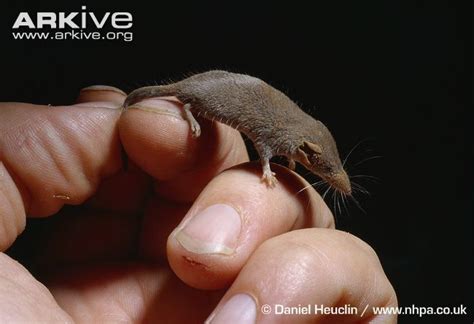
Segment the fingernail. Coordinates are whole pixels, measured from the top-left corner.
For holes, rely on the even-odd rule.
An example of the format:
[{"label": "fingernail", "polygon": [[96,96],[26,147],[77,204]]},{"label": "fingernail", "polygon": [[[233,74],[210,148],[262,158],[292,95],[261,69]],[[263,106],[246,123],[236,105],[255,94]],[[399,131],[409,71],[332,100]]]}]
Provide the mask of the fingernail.
[{"label": "fingernail", "polygon": [[161,115],[167,115],[176,118],[180,120],[185,120],[183,117],[183,109],[178,105],[176,101],[168,98],[147,98],[128,107],[128,109],[136,109],[155,113]]},{"label": "fingernail", "polygon": [[217,313],[213,314],[206,320],[205,324],[234,323],[240,323],[245,324],[256,323],[256,304],[253,298],[246,294],[237,294],[227,301],[221,309]]},{"label": "fingernail", "polygon": [[83,88],[79,91],[81,92],[92,91],[109,91],[118,93],[122,95],[126,96],[126,93],[119,89],[115,87],[104,85],[94,85]]},{"label": "fingernail", "polygon": [[241,220],[240,216],[234,208],[224,204],[218,204],[208,207],[199,213],[193,216],[185,225],[182,229],[178,230],[175,236],[176,240],[188,251],[199,254],[219,254],[230,255],[234,253],[241,228]]},{"label": "fingernail", "polygon": [[115,104],[117,103],[102,101],[98,101],[100,102],[91,102],[77,103],[70,107],[89,108],[100,108],[115,109],[119,109],[123,106],[120,104]]}]

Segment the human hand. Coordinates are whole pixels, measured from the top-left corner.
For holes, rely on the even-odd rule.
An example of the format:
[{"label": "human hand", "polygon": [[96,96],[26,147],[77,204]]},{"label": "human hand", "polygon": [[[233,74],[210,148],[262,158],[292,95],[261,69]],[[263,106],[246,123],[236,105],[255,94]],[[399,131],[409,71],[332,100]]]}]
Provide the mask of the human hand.
[{"label": "human hand", "polygon": [[[146,100],[121,115],[120,108],[126,95],[116,88],[89,88],[81,92],[76,105],[53,107],[16,103],[0,103],[0,249],[5,252],[25,227],[26,217],[51,217],[39,237],[35,237],[25,245],[32,251],[35,279],[29,271],[6,254],[0,253],[0,322],[119,322],[201,322],[210,315],[211,323],[282,322],[397,322],[395,317],[374,317],[370,310],[363,315],[334,316],[262,314],[261,307],[278,304],[289,306],[308,305],[341,306],[349,304],[358,308],[360,314],[366,306],[396,306],[396,297],[375,253],[368,245],[350,234],[335,230],[333,216],[319,195],[311,188],[295,195],[306,183],[298,175],[283,167],[273,166],[280,184],[271,190],[260,182],[260,167],[258,163],[250,163],[240,133],[224,125],[202,121],[202,136],[193,140],[178,103],[168,100]],[[128,155],[128,169],[122,171],[121,144]]]}]

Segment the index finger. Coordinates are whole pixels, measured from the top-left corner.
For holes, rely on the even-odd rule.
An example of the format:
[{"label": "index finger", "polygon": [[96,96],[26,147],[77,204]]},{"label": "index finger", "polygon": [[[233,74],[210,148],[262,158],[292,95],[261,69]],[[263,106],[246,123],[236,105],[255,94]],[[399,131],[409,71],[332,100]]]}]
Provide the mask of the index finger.
[{"label": "index finger", "polygon": [[198,119],[202,129],[201,137],[193,138],[188,123],[183,116],[183,110],[180,103],[174,98],[164,98],[148,99],[129,107],[119,122],[119,130],[122,143],[130,159],[146,172],[158,180],[155,189],[158,194],[170,200],[182,202],[189,202],[194,200],[205,185],[216,175],[225,169],[248,160],[248,155],[242,138],[239,132],[223,124],[203,119]]}]

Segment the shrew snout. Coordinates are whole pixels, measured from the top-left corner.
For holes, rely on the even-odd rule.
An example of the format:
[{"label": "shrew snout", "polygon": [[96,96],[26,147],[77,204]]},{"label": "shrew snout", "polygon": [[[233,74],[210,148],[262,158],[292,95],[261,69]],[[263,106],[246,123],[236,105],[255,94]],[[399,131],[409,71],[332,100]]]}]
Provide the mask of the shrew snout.
[{"label": "shrew snout", "polygon": [[344,170],[341,170],[341,171],[330,177],[325,180],[334,188],[344,194],[349,196],[352,194],[352,190],[350,180],[347,174]]}]

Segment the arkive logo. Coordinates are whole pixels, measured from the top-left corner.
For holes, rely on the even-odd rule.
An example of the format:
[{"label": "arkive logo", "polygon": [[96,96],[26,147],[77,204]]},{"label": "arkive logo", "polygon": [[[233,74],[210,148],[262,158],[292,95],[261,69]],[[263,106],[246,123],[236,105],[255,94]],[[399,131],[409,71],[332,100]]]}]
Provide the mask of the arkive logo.
[{"label": "arkive logo", "polygon": [[[120,40],[129,41],[133,40],[133,33],[129,31],[133,25],[133,15],[129,12],[106,12],[103,14],[97,14],[91,11],[86,11],[87,7],[82,5],[80,12],[39,12],[32,14],[25,12],[20,12],[14,22],[12,27],[13,31],[12,34],[15,39],[30,39],[71,40]],[[95,31],[85,31],[85,29],[95,29]],[[105,32],[104,29],[114,31]],[[26,28],[28,32],[24,31]]]}]

